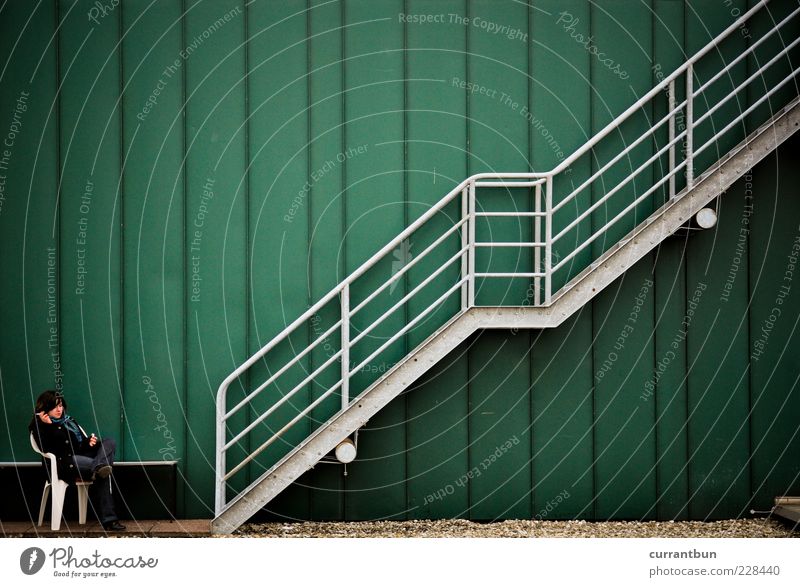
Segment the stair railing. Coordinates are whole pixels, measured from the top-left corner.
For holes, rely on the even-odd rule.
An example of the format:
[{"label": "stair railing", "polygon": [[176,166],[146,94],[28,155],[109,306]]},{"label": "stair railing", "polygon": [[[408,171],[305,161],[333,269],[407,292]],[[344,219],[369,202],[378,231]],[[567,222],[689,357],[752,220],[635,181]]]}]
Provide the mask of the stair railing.
[{"label": "stair railing", "polygon": [[[475,241],[475,219],[483,217],[532,217],[536,226],[541,228],[542,220],[548,216],[545,210],[535,211],[496,212],[476,209],[476,189],[481,188],[534,188],[537,209],[541,207],[541,187],[543,179],[530,180],[530,173],[481,173],[464,180],[321,299],[313,305],[226,378],[221,384],[217,397],[217,465],[216,508],[218,514],[226,505],[226,486],[229,480],[329,397],[338,391],[341,398],[341,410],[347,409],[351,403],[350,384],[351,378],[383,351],[396,342],[458,291],[460,295],[459,309],[449,319],[475,305],[475,276],[488,278],[506,274],[475,273],[476,246],[514,246],[544,248],[544,242],[490,243]],[[324,331],[230,409],[227,408],[227,390],[233,383],[316,315],[337,297],[339,301],[339,319]],[[351,298],[351,287],[363,276],[435,217],[448,217],[444,210],[460,196],[461,215],[429,245],[362,300],[354,304]],[[340,364],[339,379],[233,467],[227,470],[226,453],[307,386],[324,371],[335,364]],[[334,353],[267,409],[228,439],[228,421],[301,360],[338,332],[341,341]],[[352,330],[352,318],[410,270],[456,234],[460,232],[460,248],[390,308],[354,337]],[[437,279],[441,281],[444,271],[459,261],[460,267],[459,278],[447,287],[444,293],[356,365],[351,360],[351,350],[386,320]],[[540,279],[549,272],[542,264],[542,257],[537,251],[538,272],[519,274]],[[528,181],[514,181],[520,177]]]},{"label": "stair railing", "polygon": [[[480,173],[468,177],[235,370],[220,385],[217,397],[216,511],[218,516],[229,504],[226,494],[230,479],[338,390],[341,400],[339,414],[352,404],[350,384],[353,376],[459,291],[459,309],[446,315],[451,319],[476,306],[476,279],[530,279],[534,287],[533,306],[549,306],[587,275],[605,245],[579,259],[578,255],[625,218],[632,231],[651,222],[697,184],[695,169],[698,156],[725,137],[738,136],[749,115],[796,78],[798,67],[780,80],[771,80],[771,88],[734,117],[719,109],[757,80],[764,79],[768,69],[779,63],[793,63],[789,54],[800,41],[797,37],[786,45],[778,33],[797,18],[800,8],[794,10],[696,88],[700,60],[720,50],[720,45],[770,2],[762,0],[602,129],[574,153],[548,172],[512,173]],[[338,297],[339,319],[231,408],[226,407],[228,387]],[[435,217],[448,217],[445,209],[460,197],[460,211],[455,220],[424,250],[356,304],[351,300],[355,283]],[[666,113],[584,180],[554,203],[554,179],[566,174],[581,157],[594,157],[603,140],[623,137],[621,126],[636,114],[655,108],[655,101],[666,94]],[[460,246],[455,253],[365,329],[354,336],[353,317],[434,250],[458,233]],[[329,368],[338,366],[338,380],[231,468],[227,468],[226,453]],[[228,431],[230,418],[252,403],[255,398],[337,332],[340,340],[337,351],[238,432]],[[444,279],[446,270],[461,261],[457,279],[439,297],[354,367],[352,350],[379,325],[430,284]],[[476,271],[476,250],[485,247],[525,247],[533,249],[532,271]],[[496,242],[475,240],[477,219],[493,217],[531,218],[532,242]],[[708,108],[707,89],[721,80],[731,80],[732,69],[771,39],[783,47],[725,96]],[[478,209],[477,188],[528,188],[534,193],[532,210],[497,211]],[[634,199],[622,201],[623,209],[585,237],[578,237],[581,224],[630,184]],[[637,209],[659,189],[665,194],[664,204],[641,223],[636,223]],[[567,206],[592,187],[603,195],[574,216],[568,213]],[[606,190],[604,177],[620,163],[634,169]],[[712,127],[703,143],[696,147],[697,129],[704,123]],[[652,142],[654,153],[639,158],[632,153],[638,147],[648,147]],[[553,294],[553,276],[561,271],[564,284]],[[647,178],[646,170],[653,177],[645,182],[646,189],[634,186],[637,176]],[[562,241],[563,252],[554,263],[554,246]],[[658,130],[667,135],[665,144],[658,146]],[[656,175],[655,171],[666,158],[666,172]],[[574,247],[566,242],[566,236],[575,232]],[[564,226],[554,233],[554,219]],[[684,87],[684,98],[679,101],[678,89]],[[713,124],[722,124],[718,132]]]}]

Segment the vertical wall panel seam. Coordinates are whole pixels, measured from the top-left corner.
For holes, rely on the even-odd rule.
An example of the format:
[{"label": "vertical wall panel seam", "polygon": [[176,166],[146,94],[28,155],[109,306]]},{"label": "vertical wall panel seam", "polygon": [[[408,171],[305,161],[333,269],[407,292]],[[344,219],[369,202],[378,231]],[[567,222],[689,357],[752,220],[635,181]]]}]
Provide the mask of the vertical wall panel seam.
[{"label": "vertical wall panel seam", "polygon": [[[409,224],[408,195],[409,191],[408,126],[408,81],[409,77],[408,52],[408,30],[407,23],[403,22],[403,50],[402,54],[403,64],[403,171],[402,179],[403,183],[403,222],[404,230]],[[409,432],[408,416],[409,412],[409,393],[404,393],[404,436],[403,440],[405,448],[404,455],[404,480],[403,484],[405,495],[404,501],[406,508],[405,518],[408,519],[409,492],[408,488],[409,450],[408,440]],[[407,357],[409,350],[408,331],[403,337],[403,355]],[[404,285],[404,296],[409,292],[409,271],[403,275]],[[408,325],[409,317],[409,302],[403,305],[404,315],[404,323]],[[408,15],[408,0],[403,0],[403,13]]]},{"label": "vertical wall panel seam", "polygon": [[[471,399],[471,391],[470,350],[474,341],[473,336],[479,337],[480,333],[469,337],[467,350],[465,354],[467,378],[466,386],[467,410],[466,424],[467,428],[467,470],[470,470],[471,458],[471,414],[472,410]],[[470,121],[470,93],[465,91],[465,112],[466,146],[465,152],[467,177],[471,174],[471,144]],[[469,55],[470,43],[470,27],[467,25],[465,32],[465,78],[471,82],[470,71],[470,59]],[[467,519],[472,519],[472,484],[469,480],[467,495]],[[471,22],[470,0],[465,0],[465,14],[467,22]]]},{"label": "vertical wall panel seam", "polygon": [[[533,459],[535,454],[534,445],[534,411],[533,407],[534,387],[534,368],[533,361],[534,353],[533,349],[535,340],[533,329],[528,329],[528,372],[529,390],[528,407],[529,429],[529,456],[530,501],[531,513],[535,512],[535,483]],[[533,86],[532,77],[533,45],[531,41],[533,37],[532,22],[532,7],[529,3],[526,7],[526,16],[527,20],[526,27],[528,38],[526,55],[527,59],[526,71],[527,75],[526,85],[528,92],[527,100],[528,112],[533,112]],[[525,124],[528,136],[528,169],[532,172],[534,168],[533,161],[534,157],[533,140],[533,134],[530,124]],[[535,197],[535,188],[529,192],[529,204]],[[533,270],[537,272],[538,268],[534,265]],[[533,256],[533,247],[530,252]]]},{"label": "vertical wall panel seam", "polygon": [[[54,222],[55,234],[50,237],[56,248],[56,304],[57,350],[60,364],[63,368],[62,345],[62,325],[61,321],[62,311],[62,289],[61,285],[62,263],[62,249],[60,241],[61,230],[62,182],[61,135],[61,112],[62,108],[61,91],[62,86],[60,61],[61,57],[60,0],[55,0],[54,7],[55,32],[56,36],[55,49],[55,85],[56,113],[55,122],[56,156],[56,206],[54,211],[57,220]],[[60,390],[56,385],[54,373],[53,378],[53,384],[56,390]],[[31,181],[32,181],[35,168],[32,172]],[[63,376],[61,390],[63,390]]]},{"label": "vertical wall panel seam", "polygon": [[124,181],[125,163],[124,153],[125,147],[124,104],[124,62],[123,58],[124,38],[124,22],[123,13],[124,1],[119,4],[118,21],[118,45],[119,49],[118,58],[119,75],[118,79],[119,99],[119,130],[120,134],[119,147],[119,164],[120,174],[118,188],[119,214],[119,315],[120,324],[118,330],[119,342],[119,355],[118,390],[120,394],[119,433],[118,437],[119,453],[124,459],[125,451],[125,375],[125,338],[124,334],[125,322],[125,286],[124,273],[125,269],[124,244],[125,226],[124,205],[125,201],[124,194],[125,185]]},{"label": "vertical wall panel seam", "polygon": [[[689,343],[691,336],[691,330],[687,327],[686,339],[684,347],[686,376],[685,377],[685,409],[686,451],[685,460],[686,464],[685,507],[687,517],[691,520],[691,505],[690,501],[691,491],[692,468],[691,455],[691,423],[689,419],[691,414],[690,391],[690,358]],[[683,29],[682,48],[684,60],[687,54],[688,13],[688,0],[684,0],[682,4],[683,8]],[[684,254],[685,264],[683,286],[684,290],[683,307],[685,313],[688,302],[688,290],[690,255]],[[684,253],[688,252],[689,241],[687,238],[684,245]]]},{"label": "vertical wall panel seam", "polygon": [[[312,169],[312,156],[311,151],[312,129],[311,101],[312,81],[311,46],[312,42],[311,19],[311,0],[306,0],[306,7],[306,87],[306,169],[307,177],[311,177]],[[311,238],[313,227],[313,216],[312,212],[313,200],[312,196],[313,186],[308,191],[307,222],[307,232],[306,236],[307,248],[307,277],[308,281],[307,290],[307,307],[311,307],[313,300],[313,272]],[[307,493],[308,520],[313,518],[313,497],[314,493],[311,488]],[[306,335],[308,343],[312,343],[313,330],[309,320],[306,324]],[[307,388],[307,396],[309,404],[313,401],[313,395],[314,381],[312,380]],[[314,368],[313,353],[308,354],[309,372],[313,373]],[[311,425],[309,421],[307,434],[311,434]],[[310,411],[309,417],[313,416]]]},{"label": "vertical wall panel seam", "polygon": [[[251,324],[250,317],[252,301],[251,297],[252,279],[251,271],[252,263],[248,264],[247,260],[251,258],[250,252],[251,246],[250,209],[251,185],[250,120],[250,72],[249,49],[250,40],[249,27],[249,2],[244,2],[244,30],[245,90],[244,94],[245,122],[244,128],[245,138],[245,191],[244,196],[245,260],[245,316],[244,325],[245,329],[244,352],[245,356],[250,356]],[[250,370],[246,370],[243,384],[245,395],[250,388]],[[251,449],[251,436],[244,437],[246,450],[250,453]],[[245,419],[250,420],[249,412]]]},{"label": "vertical wall panel seam", "polygon": [[[595,298],[591,303],[590,307],[591,341],[592,351],[591,349],[592,365],[591,371],[592,415],[591,421],[592,431],[591,438],[592,496],[592,519],[597,519],[597,495],[596,490],[597,486],[596,445],[597,426],[596,411],[596,387],[594,377],[596,361],[595,355],[597,350],[596,339],[594,331],[595,317],[594,309],[597,302]],[[589,58],[588,63],[589,91],[589,137],[594,135],[594,114],[593,105],[594,99],[593,86],[593,62]],[[593,24],[592,17],[592,10],[593,2],[588,5],[588,17],[589,37],[593,38],[592,31]],[[595,158],[595,147],[589,151],[590,161],[589,175],[592,176]],[[588,216],[590,223],[590,234],[594,234],[595,223],[593,213]],[[590,192],[590,206],[593,199],[593,192]]]},{"label": "vertical wall panel seam", "polygon": [[[654,458],[654,478],[655,490],[654,494],[655,500],[652,512],[655,519],[659,519],[658,510],[661,503],[659,466],[659,404],[658,381],[655,377],[658,359],[658,286],[656,265],[659,255],[657,251],[651,265],[651,272],[653,284],[653,347],[652,351],[653,359],[652,374],[655,386],[652,430],[654,438],[653,454]],[[656,77],[652,65],[657,62],[656,25],[656,0],[652,0],[650,4],[651,38],[650,74],[651,87],[656,86]],[[651,100],[651,107],[650,120],[655,121],[656,111],[655,100]],[[661,247],[666,241],[662,241],[657,249],[660,253]],[[658,145],[656,140],[654,149],[658,151]],[[663,167],[660,157],[658,167]],[[653,177],[651,172],[651,183]]]},{"label": "vertical wall panel seam", "polygon": [[[347,122],[346,101],[347,82],[346,77],[346,8],[344,0],[340,0],[340,23],[341,61],[342,65],[340,83],[341,107],[341,152],[346,153]],[[343,278],[347,272],[347,250],[346,246],[347,222],[346,192],[347,186],[347,158],[342,162],[341,183],[341,232],[342,238],[341,249],[341,272],[337,272],[337,281],[340,274]],[[339,481],[342,489],[340,505],[342,513],[342,518],[346,521],[348,516],[347,509],[347,477],[342,476]]]},{"label": "vertical wall panel seam", "polygon": [[[752,505],[754,497],[753,490],[754,485],[753,460],[753,436],[752,432],[753,416],[753,365],[750,357],[752,345],[752,333],[750,317],[752,313],[751,250],[751,236],[752,228],[747,233],[747,294],[748,298],[746,307],[747,341],[747,363],[748,375],[747,379],[748,393],[748,458],[747,462],[748,470],[748,500]],[[752,87],[749,83],[744,95],[745,107],[749,107]],[[745,67],[745,75],[749,78],[751,71],[751,58],[744,59]],[[745,39],[746,49],[750,49],[750,34]],[[746,119],[742,118],[745,128],[745,135],[749,134]],[[752,2],[746,2],[745,7],[751,6]],[[752,185],[753,170],[751,168],[750,172]],[[755,225],[753,220],[749,223],[751,227]],[[755,206],[753,206],[752,217],[755,213]],[[745,207],[748,202],[745,198]],[[767,250],[765,256],[769,255]]]},{"label": "vertical wall panel seam", "polygon": [[[181,168],[177,172],[183,175],[183,200],[181,240],[182,256],[181,287],[183,312],[182,337],[183,370],[182,400],[184,413],[188,412],[187,398],[188,394],[188,319],[187,284],[186,273],[188,269],[186,240],[187,234],[188,206],[187,208],[188,177],[186,170],[188,166],[187,140],[187,128],[188,106],[186,96],[187,76],[188,64],[181,68],[182,114],[182,147]],[[185,483],[188,472],[188,462],[189,454],[187,429],[183,427],[183,453],[184,461],[183,465],[184,475],[179,475],[179,483]],[[186,46],[187,11],[186,0],[181,0],[181,50]],[[186,491],[179,490],[182,506],[182,511],[186,512]],[[199,328],[196,334],[199,343],[200,335]],[[165,222],[169,223],[169,217]]]}]

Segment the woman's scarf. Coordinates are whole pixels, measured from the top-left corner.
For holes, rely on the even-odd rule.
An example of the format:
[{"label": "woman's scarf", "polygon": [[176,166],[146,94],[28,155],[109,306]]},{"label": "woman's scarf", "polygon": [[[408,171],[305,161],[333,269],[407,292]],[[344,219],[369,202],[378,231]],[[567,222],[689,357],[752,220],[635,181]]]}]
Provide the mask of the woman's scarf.
[{"label": "woman's scarf", "polygon": [[75,436],[76,442],[77,444],[81,444],[83,440],[83,435],[74,419],[70,416],[65,414],[62,418],[51,418],[51,421],[55,424],[61,424],[70,432]]}]

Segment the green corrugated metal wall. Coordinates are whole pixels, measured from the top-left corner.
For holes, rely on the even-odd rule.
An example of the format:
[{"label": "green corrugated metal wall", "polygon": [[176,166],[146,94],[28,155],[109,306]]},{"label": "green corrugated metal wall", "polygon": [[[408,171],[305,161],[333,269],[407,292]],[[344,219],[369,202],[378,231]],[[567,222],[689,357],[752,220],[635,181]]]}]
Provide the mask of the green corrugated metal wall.
[{"label": "green corrugated metal wall", "polygon": [[[480,171],[548,170],[652,86],[660,72],[668,72],[746,9],[745,1],[514,1],[462,0],[301,1],[179,0],[8,1],[0,8],[0,134],[6,142],[0,214],[0,383],[4,427],[0,448],[2,460],[32,460],[24,433],[33,400],[42,389],[64,384],[73,411],[87,426],[120,439],[122,459],[178,459],[180,515],[208,518],[213,499],[215,389],[226,375],[464,177]],[[269,506],[274,515],[307,519],[428,518],[533,518],[702,519],[745,515],[751,507],[768,508],[774,495],[800,491],[798,285],[784,279],[798,230],[796,139],[727,192],[716,230],[671,238],[556,331],[484,332],[471,339],[373,419],[359,437],[359,458],[343,477],[339,466],[318,466]],[[479,294],[484,302],[525,303],[526,284],[486,283]],[[572,166],[575,186],[615,154],[611,144]],[[664,103],[637,115],[622,129],[617,148],[664,112]],[[581,237],[619,211],[599,209],[573,231]],[[604,50],[618,69],[602,63],[573,38],[580,33]],[[730,59],[747,41],[739,37],[723,47],[720,59]],[[636,210],[642,219],[664,196],[658,193]],[[441,15],[438,22],[402,22],[407,15]],[[612,244],[627,226],[595,245],[595,254]],[[507,441],[501,457],[485,469],[479,465]],[[509,252],[491,262],[530,263]],[[404,292],[421,279],[415,269],[399,288]],[[397,361],[406,350],[393,346],[383,365]],[[597,190],[579,197],[583,208],[603,195]],[[314,366],[331,356],[321,347],[310,356]],[[413,330],[403,344],[410,349],[425,337]],[[515,226],[482,226],[524,238]],[[773,2],[772,11],[783,15],[795,2]],[[323,404],[313,415],[323,419],[334,404]],[[427,244],[412,241],[409,256]],[[360,317],[362,328],[378,314]],[[748,75],[744,63],[732,77]],[[307,399],[328,386],[308,389]],[[692,313],[687,335],[681,323]]]}]

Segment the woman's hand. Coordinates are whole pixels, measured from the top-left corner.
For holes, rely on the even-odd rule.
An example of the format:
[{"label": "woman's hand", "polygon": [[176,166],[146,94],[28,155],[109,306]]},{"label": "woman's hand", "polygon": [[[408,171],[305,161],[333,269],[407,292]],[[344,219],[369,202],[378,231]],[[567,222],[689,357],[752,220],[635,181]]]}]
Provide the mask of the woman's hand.
[{"label": "woman's hand", "polygon": [[97,443],[97,438],[95,434],[93,432],[89,438],[89,445],[90,447],[94,447]]},{"label": "woman's hand", "polygon": [[38,415],[41,421],[47,424],[52,424],[52,422],[49,416],[46,412],[43,411],[38,413]]}]

